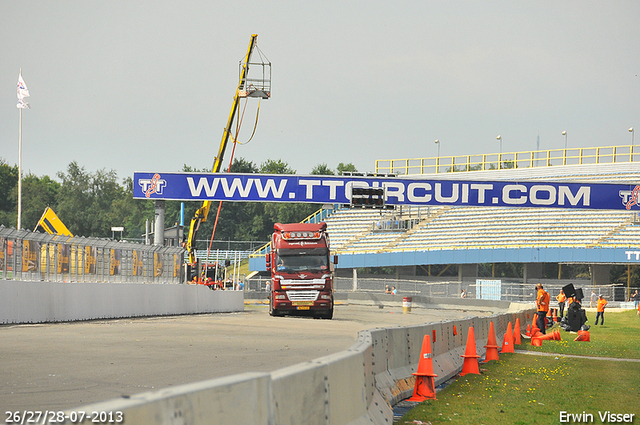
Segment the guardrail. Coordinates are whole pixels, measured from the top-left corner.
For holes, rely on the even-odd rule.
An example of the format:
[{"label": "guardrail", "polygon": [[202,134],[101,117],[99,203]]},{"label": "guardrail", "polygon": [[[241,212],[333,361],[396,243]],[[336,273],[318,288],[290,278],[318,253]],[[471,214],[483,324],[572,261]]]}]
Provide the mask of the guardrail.
[{"label": "guardrail", "polygon": [[[499,345],[509,323],[519,317],[521,326],[531,321],[534,313],[533,309],[492,315],[488,317],[449,321],[425,325],[360,331],[356,343],[347,350],[269,373],[247,373],[150,392],[73,409],[67,412],[120,412],[127,424],[169,423],[199,425],[239,423],[266,425],[330,424],[335,425],[390,424],[394,421],[391,405],[411,395],[415,380],[412,374],[417,368],[423,337],[427,334],[435,336],[432,349],[436,386],[454,376],[461,370],[469,326],[473,327],[478,355],[484,355],[490,322],[493,322]],[[479,300],[460,300],[468,305],[492,305],[506,309],[509,303]],[[414,298],[414,303],[440,303],[438,299]],[[79,419],[64,422],[90,424],[91,418]]]},{"label": "guardrail", "polygon": [[621,146],[611,146],[587,148],[575,148],[514,152],[418,158],[390,159],[375,160],[375,173],[414,174],[426,174],[520,168],[533,168],[566,165],[640,162],[640,149],[632,145],[623,145]]},{"label": "guardrail", "polygon": [[149,245],[106,239],[61,236],[14,229],[0,226],[0,279],[11,280],[64,282],[84,282],[181,283],[183,279],[183,260],[185,249],[178,247]]}]

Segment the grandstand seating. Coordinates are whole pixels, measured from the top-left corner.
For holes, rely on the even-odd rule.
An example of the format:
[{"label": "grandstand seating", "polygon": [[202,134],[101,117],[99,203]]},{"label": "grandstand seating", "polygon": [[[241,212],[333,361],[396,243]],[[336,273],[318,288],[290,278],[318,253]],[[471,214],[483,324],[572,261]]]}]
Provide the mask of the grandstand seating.
[{"label": "grandstand seating", "polygon": [[[640,224],[635,224],[638,213],[623,210],[619,211],[537,208],[477,207],[462,206],[444,207],[428,207],[424,206],[401,210],[383,210],[337,209],[325,219],[331,238],[332,249],[339,253],[373,253],[439,250],[546,247],[569,247],[580,248],[637,246],[640,235]],[[446,177],[470,180],[521,180],[575,181],[640,183],[640,167],[636,164],[614,164],[594,165],[551,167],[545,168],[452,173]],[[412,225],[404,228],[399,224],[408,219]],[[432,178],[443,178],[440,174]],[[392,225],[381,226],[385,222]]]}]

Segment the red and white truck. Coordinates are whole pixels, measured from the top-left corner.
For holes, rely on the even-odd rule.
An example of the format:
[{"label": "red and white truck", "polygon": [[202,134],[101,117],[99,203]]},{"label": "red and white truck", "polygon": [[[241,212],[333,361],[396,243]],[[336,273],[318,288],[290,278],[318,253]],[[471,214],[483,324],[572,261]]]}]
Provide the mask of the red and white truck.
[{"label": "red and white truck", "polygon": [[271,316],[278,316],[288,314],[310,315],[326,319],[332,319],[334,303],[333,294],[333,264],[337,264],[337,255],[330,263],[329,237],[326,231],[326,222],[315,223],[274,224],[274,232],[271,239],[271,250],[266,256],[266,264],[271,273],[271,282],[269,312]]}]

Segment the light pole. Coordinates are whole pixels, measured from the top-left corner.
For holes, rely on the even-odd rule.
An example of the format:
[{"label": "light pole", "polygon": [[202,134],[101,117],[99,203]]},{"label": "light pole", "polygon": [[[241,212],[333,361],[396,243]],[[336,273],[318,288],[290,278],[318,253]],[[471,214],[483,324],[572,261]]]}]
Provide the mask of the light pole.
[{"label": "light pole", "polygon": [[439,171],[439,166],[440,148],[440,143],[438,138],[437,140],[436,138],[435,143],[437,146],[437,151],[436,168],[436,173],[440,172]]},{"label": "light pole", "polygon": [[437,156],[439,159],[440,155],[440,143],[438,138],[437,140],[436,138],[435,143],[437,146]]},{"label": "light pole", "polygon": [[631,132],[632,138],[632,145],[634,145],[634,128],[632,127],[627,131]]},{"label": "light pole", "polygon": [[562,131],[561,135],[562,134],[564,136],[565,140],[565,151],[567,148],[567,131]]},{"label": "light pole", "polygon": [[498,160],[498,169],[501,169],[501,163],[502,145],[502,139],[501,135],[499,135],[495,138],[500,142],[500,148]]}]

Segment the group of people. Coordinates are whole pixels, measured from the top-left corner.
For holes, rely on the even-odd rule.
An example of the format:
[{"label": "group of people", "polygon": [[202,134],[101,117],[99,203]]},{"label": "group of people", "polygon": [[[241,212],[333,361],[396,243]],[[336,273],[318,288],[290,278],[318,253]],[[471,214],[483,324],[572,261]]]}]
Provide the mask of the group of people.
[{"label": "group of people", "polygon": [[215,281],[204,273],[198,279],[195,275],[190,283],[204,285],[208,287],[213,290],[229,290],[244,291],[244,282],[240,281],[234,283],[230,278],[225,281],[221,280]]},{"label": "group of people", "polygon": [[385,294],[390,294],[397,295],[397,290],[395,286],[392,286],[390,289],[389,285],[386,285],[385,288]]},{"label": "group of people", "polygon": [[[538,282],[537,289],[537,298],[536,300],[538,316],[537,324],[543,334],[544,332],[543,328],[541,327],[549,311],[550,297],[548,292],[544,291],[543,286]],[[604,311],[608,303],[602,294],[596,296],[595,292],[591,291],[590,306],[592,309],[595,305],[596,313],[595,325],[604,325]],[[569,306],[576,301],[580,305],[580,300],[573,297],[566,297],[562,289],[556,297],[559,308],[559,319],[563,319],[565,306]],[[638,299],[640,300],[640,295]]]}]

